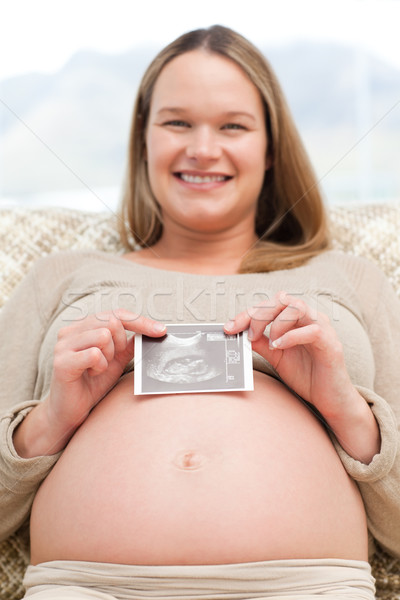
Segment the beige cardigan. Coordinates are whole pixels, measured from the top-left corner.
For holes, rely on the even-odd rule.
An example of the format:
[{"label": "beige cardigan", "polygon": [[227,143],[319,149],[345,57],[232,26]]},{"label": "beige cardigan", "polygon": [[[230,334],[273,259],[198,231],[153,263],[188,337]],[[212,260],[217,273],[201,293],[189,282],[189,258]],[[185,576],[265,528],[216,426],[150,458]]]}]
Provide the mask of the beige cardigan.
[{"label": "beige cardigan", "polygon": [[[51,356],[57,321],[46,338],[42,339],[55,314],[60,314],[60,300],[66,292],[69,300],[77,300],[83,282],[90,285],[89,303],[101,296],[102,302],[115,297],[116,290],[134,291],[135,302],[142,301],[137,292],[147,287],[154,301],[160,289],[163,302],[144,306],[143,312],[160,319],[173,321],[201,319],[223,321],[228,317],[236,289],[270,294],[277,289],[306,294],[311,301],[318,298],[318,306],[332,316],[345,347],[347,363],[353,380],[370,404],[380,425],[383,443],[381,452],[368,467],[352,459],[336,444],[337,449],[348,472],[358,483],[366,505],[370,531],[383,547],[400,557],[400,462],[398,450],[398,425],[400,418],[400,399],[397,391],[400,380],[399,358],[400,354],[400,302],[381,273],[369,263],[336,253],[325,253],[301,269],[262,275],[232,276],[216,282],[214,278],[172,274],[135,266],[115,256],[89,252],[57,255],[37,264],[19,288],[13,300],[0,313],[2,343],[0,349],[2,365],[8,364],[1,378],[0,394],[1,428],[0,451],[0,534],[3,539],[23,523],[29,515],[29,509],[37,487],[58,457],[23,460],[16,456],[11,443],[12,430],[23,416],[45,392],[49,384]],[[165,314],[165,300],[169,294],[175,314]],[[255,367],[268,372],[269,366],[257,360]],[[114,252],[119,249],[114,237],[109,244]],[[210,305],[210,298],[224,301],[218,306]],[[226,294],[216,294],[216,285],[224,287]],[[104,244],[97,238],[92,245],[102,249]],[[355,335],[355,345],[349,338],[350,329]],[[38,365],[36,359],[41,346],[42,351]],[[21,378],[21,363],[25,373]],[[396,286],[396,272],[392,281]],[[335,218],[341,219],[339,210]],[[5,344],[5,331],[9,337]],[[208,291],[199,294],[200,288]],[[387,274],[392,274],[385,264]]]}]

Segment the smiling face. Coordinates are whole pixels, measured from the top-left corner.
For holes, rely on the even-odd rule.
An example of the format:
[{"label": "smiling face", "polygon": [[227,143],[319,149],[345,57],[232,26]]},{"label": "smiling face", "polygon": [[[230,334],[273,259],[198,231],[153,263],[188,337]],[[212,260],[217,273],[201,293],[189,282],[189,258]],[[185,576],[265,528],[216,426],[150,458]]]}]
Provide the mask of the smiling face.
[{"label": "smiling face", "polygon": [[250,228],[253,233],[257,201],[269,161],[267,157],[267,140],[263,105],[260,93],[239,66],[227,58],[202,50],[194,50],[178,56],[165,66],[156,82],[152,97],[146,133],[146,155],[151,189],[161,208],[165,228],[171,225],[191,231],[216,232],[236,228]]}]

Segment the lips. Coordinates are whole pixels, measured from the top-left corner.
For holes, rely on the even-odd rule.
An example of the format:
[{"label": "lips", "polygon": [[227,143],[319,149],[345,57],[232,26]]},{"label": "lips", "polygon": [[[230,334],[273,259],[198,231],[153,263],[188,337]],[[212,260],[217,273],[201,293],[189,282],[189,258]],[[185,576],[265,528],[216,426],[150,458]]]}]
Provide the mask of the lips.
[{"label": "lips", "polygon": [[207,174],[203,175],[179,172],[174,175],[186,183],[197,184],[219,183],[232,179],[232,177],[227,175],[215,174]]}]

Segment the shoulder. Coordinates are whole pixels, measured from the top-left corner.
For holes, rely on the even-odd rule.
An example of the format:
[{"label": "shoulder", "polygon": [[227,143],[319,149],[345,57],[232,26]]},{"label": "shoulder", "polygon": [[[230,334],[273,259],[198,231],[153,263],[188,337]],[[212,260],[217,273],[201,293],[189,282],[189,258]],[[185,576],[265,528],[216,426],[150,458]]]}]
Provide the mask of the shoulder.
[{"label": "shoulder", "polygon": [[346,252],[339,250],[329,250],[313,258],[307,263],[308,275],[324,287],[335,290],[339,297],[358,299],[357,301],[363,303],[368,297],[371,302],[375,298],[380,295],[383,288],[390,288],[391,284],[388,278],[381,268],[379,264],[365,257]]},{"label": "shoulder", "polygon": [[380,279],[385,279],[385,274],[379,264],[366,257],[339,250],[328,250],[310,260],[308,264],[313,269],[332,273],[333,271],[351,277],[354,284],[358,282],[360,278],[364,278],[367,275]]},{"label": "shoulder", "polygon": [[67,286],[75,277],[79,277],[80,274],[99,270],[107,277],[115,269],[115,265],[121,263],[121,257],[118,255],[96,250],[72,250],[52,253],[35,261],[29,274],[31,278],[33,277],[36,283],[45,288],[49,286],[54,289],[60,286],[63,287]]},{"label": "shoulder", "polygon": [[112,265],[117,261],[121,261],[118,255],[94,250],[73,250],[50,253],[34,260],[25,273],[21,275],[15,282],[4,301],[18,297],[35,297],[40,306],[55,303],[63,292],[80,273],[94,270],[97,264],[105,274],[112,271]]},{"label": "shoulder", "polygon": [[50,269],[54,269],[62,271],[69,272],[86,265],[103,263],[104,264],[109,264],[116,260],[120,259],[120,255],[113,254],[98,250],[68,250],[51,253],[38,259],[34,262],[33,267],[37,270],[46,272]]},{"label": "shoulder", "polygon": [[105,253],[88,250],[73,250],[69,251],[63,251],[51,253],[36,259],[30,267],[27,274],[28,278],[32,278],[37,279],[38,277],[45,282],[48,280],[49,282],[56,283],[58,280],[69,276],[85,265],[102,260],[102,255],[108,256]]},{"label": "shoulder", "polygon": [[393,312],[398,312],[400,299],[400,289],[396,284],[396,269],[392,273],[384,271],[378,261],[374,261],[369,258],[338,250],[334,250],[323,253],[308,263],[312,269],[316,269],[321,280],[329,281],[341,298],[345,298],[349,305],[358,307],[366,318],[371,318],[384,307]]}]

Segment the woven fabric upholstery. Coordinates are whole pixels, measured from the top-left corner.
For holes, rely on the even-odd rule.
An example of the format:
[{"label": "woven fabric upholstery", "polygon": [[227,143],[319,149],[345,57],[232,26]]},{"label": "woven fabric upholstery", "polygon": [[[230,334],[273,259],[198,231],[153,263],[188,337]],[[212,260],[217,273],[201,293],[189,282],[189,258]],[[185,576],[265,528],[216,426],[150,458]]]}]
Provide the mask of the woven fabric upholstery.
[{"label": "woven fabric upholstery", "polygon": [[395,204],[379,204],[352,208],[338,207],[332,208],[330,212],[334,247],[353,254],[366,257],[381,267],[400,297],[400,202]]},{"label": "woven fabric upholstery", "polygon": [[[0,308],[36,259],[49,253],[69,249],[92,248],[114,253],[122,251],[117,231],[116,217],[111,213],[87,213],[63,208],[41,209],[14,208],[0,210]],[[329,210],[333,235],[333,244],[335,248],[367,257],[381,267],[400,296],[400,204],[380,204],[357,207],[334,207]],[[18,600],[24,595],[21,582],[28,560],[28,553],[22,534],[14,534],[0,544],[0,600]],[[400,560],[393,559],[378,548],[372,563],[373,573],[377,581],[377,599],[382,600],[400,600]]]}]

